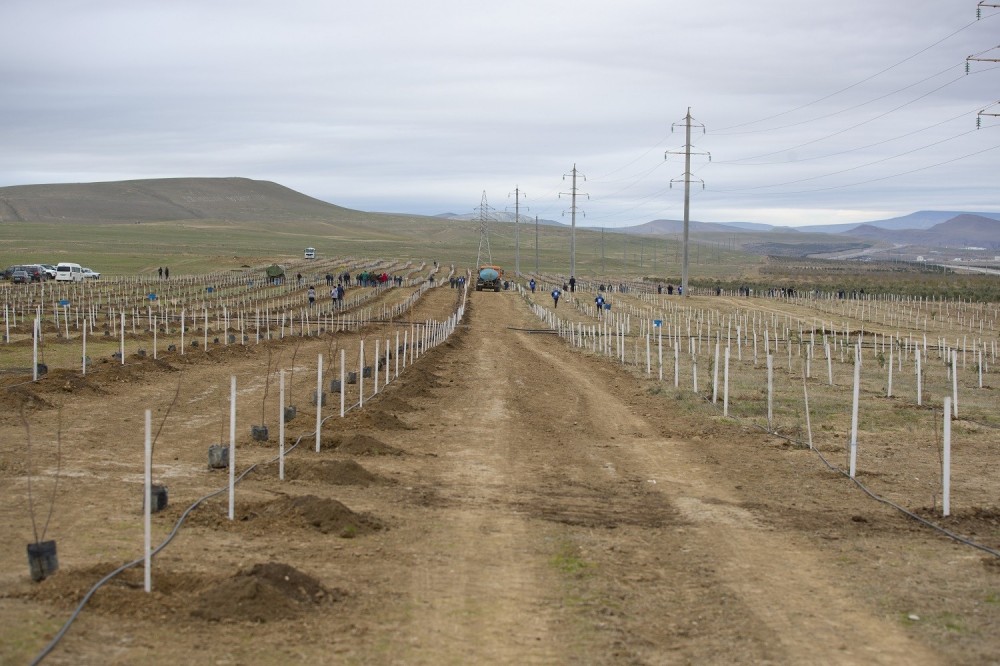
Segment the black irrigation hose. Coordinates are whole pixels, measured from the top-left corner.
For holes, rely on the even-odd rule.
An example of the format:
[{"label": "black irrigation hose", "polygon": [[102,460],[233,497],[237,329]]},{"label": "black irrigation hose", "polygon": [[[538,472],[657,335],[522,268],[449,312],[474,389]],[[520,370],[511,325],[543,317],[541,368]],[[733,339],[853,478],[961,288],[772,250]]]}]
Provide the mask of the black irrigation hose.
[{"label": "black irrigation hose", "polygon": [[[69,618],[42,651],[30,662],[31,666],[35,666],[51,653],[68,631],[91,598],[102,586],[123,572],[144,562],[146,558],[142,557],[122,565],[106,575],[91,587],[79,603]],[[198,499],[187,508],[178,519],[173,529],[162,543],[150,552],[151,559],[166,547],[172,541],[191,512],[206,501],[227,491],[227,485]],[[255,463],[234,479],[234,484],[239,482],[262,463]],[[305,437],[315,434],[314,431],[299,436],[295,443],[287,450],[286,454],[294,450]],[[266,461],[262,464],[273,463],[279,456]],[[331,415],[322,420],[321,425],[334,416]]]},{"label": "black irrigation hose", "polygon": [[[861,490],[871,498],[896,510],[930,528],[958,542],[980,550],[1000,559],[1000,551],[995,550],[952,532],[875,493],[855,478],[851,478],[847,472],[829,462],[816,448],[810,448],[830,470],[835,471],[847,477]],[[736,417],[729,417],[748,422],[753,426],[763,431],[781,438],[802,447],[807,448],[807,444],[795,439],[777,432],[772,432],[754,422]],[[700,396],[704,400],[718,411],[717,407],[710,402],[707,396]]]},{"label": "black irrigation hose", "polygon": [[531,329],[525,328],[507,327],[507,330],[519,331],[520,332],[534,333],[549,334],[556,335],[557,331],[550,329]]},{"label": "black irrigation hose", "polygon": [[[108,582],[123,572],[140,564],[144,563],[144,556],[127,563],[107,574],[90,588],[71,615],[45,648],[30,662],[31,666],[36,666],[56,647],[80,614],[93,595]],[[228,490],[228,485],[198,499],[187,508],[179,518],[173,529],[161,544],[151,551],[150,558],[154,557],[172,541],[191,512],[204,502]],[[252,465],[234,479],[234,484],[242,481],[244,477],[254,470],[261,464],[267,464],[275,462],[281,456],[277,456],[269,460]],[[315,435],[316,430],[299,436],[294,444],[286,451],[286,455],[290,453],[301,443],[303,439]],[[349,407],[345,407],[345,414],[359,407],[360,401]],[[321,426],[336,415],[332,414],[321,421]]]},{"label": "black irrigation hose", "polygon": [[[785,440],[802,448],[808,448],[816,454],[828,469],[837,472],[851,480],[857,487],[873,499],[890,507],[956,541],[983,551],[1000,559],[1000,552],[956,534],[940,526],[877,494],[841,468],[829,462],[816,447],[809,447],[807,443],[775,431],[771,431],[751,420],[730,416],[737,420],[743,421],[762,431]],[[718,407],[711,403],[707,396],[699,396],[717,411]]]},{"label": "black irrigation hose", "polygon": [[[102,586],[123,572],[144,562],[146,557],[142,557],[127,563],[107,574],[90,588],[65,623],[38,655],[30,662],[31,666],[39,664],[49,655],[63,638],[91,598]],[[150,559],[160,552],[172,541],[191,512],[204,502],[228,490],[228,485],[198,499],[187,508],[179,518],[171,532],[163,542],[150,552]],[[259,465],[272,463],[280,458],[280,455],[262,463],[256,463],[252,465],[234,479],[234,485],[239,482]],[[291,447],[286,451],[286,455],[298,447],[304,438],[315,435],[317,431],[312,431],[299,436]],[[345,414],[361,405],[360,401],[349,407],[345,407]],[[336,415],[332,414],[319,422],[321,426]]]}]

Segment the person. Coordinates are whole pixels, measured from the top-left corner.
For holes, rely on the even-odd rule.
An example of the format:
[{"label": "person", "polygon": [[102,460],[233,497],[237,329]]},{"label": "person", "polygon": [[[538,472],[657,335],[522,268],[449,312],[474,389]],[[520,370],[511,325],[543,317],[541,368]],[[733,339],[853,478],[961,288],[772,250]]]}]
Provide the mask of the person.
[{"label": "person", "polygon": [[301,286],[302,282],[302,274],[300,273],[298,273],[296,277],[297,282],[297,286]]},{"label": "person", "polygon": [[672,284],[668,284],[667,289],[668,295],[673,295],[674,290],[674,286]]},{"label": "person", "polygon": [[536,283],[534,279],[533,278],[529,281],[529,285],[531,293],[535,293],[536,287]]},{"label": "person", "polygon": [[331,290],[330,294],[332,310],[338,310],[339,287],[335,285]]},{"label": "person", "polygon": [[333,282],[333,276],[329,273],[327,273],[325,277],[327,286],[331,286]]},{"label": "person", "polygon": [[169,267],[165,267],[164,270],[164,275],[165,279],[169,279]]},{"label": "person", "polygon": [[158,273],[159,279],[162,279],[163,277],[163,268],[161,267],[158,268]]},{"label": "person", "polygon": [[657,292],[658,294],[662,294],[663,290],[663,286],[662,284],[658,284],[657,287]]},{"label": "person", "polygon": [[603,295],[599,292],[595,299],[595,303],[597,310],[597,316],[599,319],[602,318],[604,307],[605,301]]},{"label": "person", "polygon": [[576,281],[575,276],[571,276],[569,280],[569,284],[570,290],[571,292],[575,292]]},{"label": "person", "polygon": [[316,292],[314,286],[310,285],[307,291],[307,295],[310,308],[314,305],[316,297]]},{"label": "person", "polygon": [[557,308],[558,304],[559,296],[560,298],[561,293],[560,289],[556,286],[551,293],[554,303],[554,308]]}]

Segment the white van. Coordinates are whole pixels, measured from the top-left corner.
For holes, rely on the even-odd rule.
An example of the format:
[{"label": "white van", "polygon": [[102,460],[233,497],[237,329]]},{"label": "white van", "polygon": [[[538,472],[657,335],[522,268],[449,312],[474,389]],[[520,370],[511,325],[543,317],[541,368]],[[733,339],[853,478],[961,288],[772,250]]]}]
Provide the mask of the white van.
[{"label": "white van", "polygon": [[316,259],[316,252],[315,248],[311,247],[307,247],[304,251],[304,259]]},{"label": "white van", "polygon": [[62,281],[83,282],[84,278],[83,270],[80,264],[72,263],[66,263],[62,262],[56,265],[56,275],[55,280]]}]

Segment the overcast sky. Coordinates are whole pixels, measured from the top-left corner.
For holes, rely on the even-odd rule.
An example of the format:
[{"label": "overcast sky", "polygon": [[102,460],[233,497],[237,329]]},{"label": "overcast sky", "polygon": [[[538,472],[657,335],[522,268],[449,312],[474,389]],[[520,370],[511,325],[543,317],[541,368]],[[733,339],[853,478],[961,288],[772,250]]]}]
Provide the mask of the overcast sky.
[{"label": "overcast sky", "polygon": [[683,155],[684,139],[683,120],[688,106],[698,126],[692,135],[693,155],[691,219],[801,225],[882,219],[922,209],[1000,212],[1000,118],[985,116],[976,132],[977,110],[999,111],[1000,63],[974,61],[965,75],[966,56],[1000,57],[1000,11],[987,8],[976,22],[976,0],[841,0],[831,3],[784,0],[721,0],[699,3],[664,0],[566,1],[370,0],[366,2],[222,0],[2,0],[0,15],[0,185],[198,176],[239,176],[274,181],[323,200],[361,210],[427,214],[472,212],[486,192],[491,207],[514,210],[514,188],[526,194],[527,215],[569,221],[571,169],[580,170],[578,225],[615,227],[683,216]]}]

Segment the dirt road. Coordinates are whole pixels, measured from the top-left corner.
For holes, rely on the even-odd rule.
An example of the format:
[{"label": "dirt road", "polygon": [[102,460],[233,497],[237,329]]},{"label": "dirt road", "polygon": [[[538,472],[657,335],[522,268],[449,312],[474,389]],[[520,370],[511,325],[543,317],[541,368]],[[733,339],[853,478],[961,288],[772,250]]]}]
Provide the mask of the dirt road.
[{"label": "dirt road", "polygon": [[[464,327],[346,420],[330,422],[320,454],[299,448],[290,456],[288,481],[279,482],[272,464],[254,472],[241,484],[237,521],[225,521],[225,497],[210,500],[195,511],[178,538],[155,561],[153,595],[141,590],[141,571],[132,570],[98,593],[47,663],[358,663],[889,664],[984,663],[998,653],[997,605],[971,598],[974,589],[997,588],[997,569],[952,543],[922,532],[821,469],[815,459],[713,416],[692,398],[666,393],[608,363],[575,352],[546,332],[515,293],[472,294]],[[134,474],[80,453],[70,466],[82,481],[71,483],[76,531],[58,519],[55,534],[72,534],[59,574],[38,585],[25,581],[23,513],[8,507],[2,518],[17,543],[1,552],[5,566],[0,610],[3,663],[29,659],[56,630],[84,590],[138,545]],[[185,424],[170,431],[176,455],[169,482],[179,502],[157,516],[159,533],[166,533],[191,497],[223,479],[204,479],[203,450],[217,428],[179,406]],[[106,395],[77,395],[69,407],[76,432],[98,427]],[[208,386],[261,361],[239,357],[226,364],[183,370]],[[963,632],[956,637],[919,617],[932,606],[965,616]],[[427,311],[448,312],[455,294],[440,288],[428,296]],[[275,448],[244,443],[240,455],[265,462]],[[13,472],[4,472],[4,486],[21,491]],[[138,400],[119,391],[120,408]]]}]

